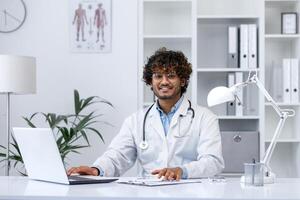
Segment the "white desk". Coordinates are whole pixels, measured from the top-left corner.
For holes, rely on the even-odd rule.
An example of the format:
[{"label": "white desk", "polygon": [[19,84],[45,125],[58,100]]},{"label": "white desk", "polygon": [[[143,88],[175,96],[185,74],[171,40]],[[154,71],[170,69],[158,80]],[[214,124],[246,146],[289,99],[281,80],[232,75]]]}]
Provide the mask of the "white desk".
[{"label": "white desk", "polygon": [[122,199],[175,199],[177,200],[182,199],[249,199],[300,199],[300,179],[277,179],[277,183],[270,185],[266,185],[263,187],[245,187],[239,183],[239,179],[227,179],[225,183],[214,183],[204,180],[203,183],[198,183],[178,185],[151,187],[128,185],[115,183],[87,185],[76,185],[72,186],[49,183],[29,180],[24,177],[0,177],[0,199],[10,200],[13,199],[19,199],[59,200],[86,199],[84,200],[97,199],[111,199],[109,200]]}]

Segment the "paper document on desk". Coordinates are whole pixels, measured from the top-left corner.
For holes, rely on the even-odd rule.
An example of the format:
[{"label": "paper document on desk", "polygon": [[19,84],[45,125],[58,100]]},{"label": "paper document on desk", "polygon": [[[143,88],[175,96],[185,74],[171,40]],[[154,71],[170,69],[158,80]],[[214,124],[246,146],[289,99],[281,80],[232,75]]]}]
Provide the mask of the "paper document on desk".
[{"label": "paper document on desk", "polygon": [[116,181],[117,183],[126,184],[138,185],[145,186],[154,186],[171,185],[181,184],[196,183],[201,183],[201,179],[182,179],[178,181],[175,180],[173,181],[164,180],[156,178],[134,178],[130,179],[120,179],[117,181]]}]

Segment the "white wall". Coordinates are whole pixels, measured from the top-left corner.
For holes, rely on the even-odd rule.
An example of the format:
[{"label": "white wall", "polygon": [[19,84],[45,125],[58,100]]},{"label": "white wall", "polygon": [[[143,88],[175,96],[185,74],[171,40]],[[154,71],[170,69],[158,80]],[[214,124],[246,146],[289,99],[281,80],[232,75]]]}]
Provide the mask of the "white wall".
[{"label": "white wall", "polygon": [[[12,96],[12,126],[27,126],[20,116],[28,116],[36,111],[61,113],[66,114],[72,112],[73,108],[73,89],[77,88],[82,96],[90,96],[95,95],[103,97],[113,103],[116,109],[108,109],[102,106],[100,109],[104,108],[105,115],[103,119],[115,125],[113,128],[105,126],[97,126],[98,129],[102,131],[105,141],[105,145],[98,140],[92,142],[93,147],[82,151],[82,155],[75,155],[70,157],[69,165],[91,164],[105,149],[112,139],[117,133],[125,117],[137,109],[137,80],[142,79],[137,74],[137,4],[138,0],[112,0],[112,52],[103,54],[89,54],[71,53],[69,46],[68,13],[69,7],[69,0],[53,0],[49,1],[43,0],[25,0],[27,7],[28,15],[24,25],[18,31],[8,34],[0,34],[0,54],[9,54],[33,56],[37,58],[37,93],[33,95]],[[3,95],[0,95],[0,144],[5,144],[6,138],[5,122],[6,112],[6,101]],[[0,174],[4,175],[4,169],[0,168]]]}]

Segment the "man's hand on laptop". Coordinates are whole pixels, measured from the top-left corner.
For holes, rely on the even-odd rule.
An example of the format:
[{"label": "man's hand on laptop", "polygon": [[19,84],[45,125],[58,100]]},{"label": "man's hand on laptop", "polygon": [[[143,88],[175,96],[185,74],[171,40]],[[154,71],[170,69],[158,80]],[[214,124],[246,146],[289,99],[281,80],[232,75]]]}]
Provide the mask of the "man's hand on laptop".
[{"label": "man's hand on laptop", "polygon": [[95,168],[94,168],[87,166],[81,166],[77,167],[74,167],[70,168],[67,172],[68,177],[69,176],[73,174],[85,175],[89,175],[98,176],[99,174],[98,175],[98,170]]}]

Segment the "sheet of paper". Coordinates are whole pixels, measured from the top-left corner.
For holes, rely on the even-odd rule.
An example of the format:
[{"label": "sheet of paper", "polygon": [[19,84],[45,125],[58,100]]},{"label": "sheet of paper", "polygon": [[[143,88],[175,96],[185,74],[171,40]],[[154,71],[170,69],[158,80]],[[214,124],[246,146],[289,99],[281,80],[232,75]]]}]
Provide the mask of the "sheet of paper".
[{"label": "sheet of paper", "polygon": [[161,179],[155,178],[134,178],[130,179],[120,179],[116,182],[118,183],[125,184],[139,185],[144,186],[154,186],[171,185],[180,184],[197,183],[201,183],[201,179],[182,179],[179,181],[173,180],[175,181],[169,181]]}]

